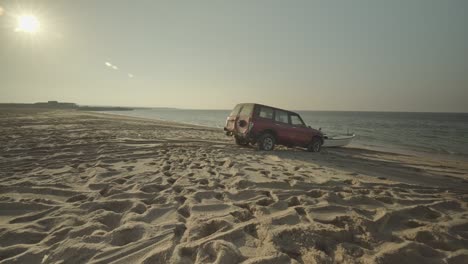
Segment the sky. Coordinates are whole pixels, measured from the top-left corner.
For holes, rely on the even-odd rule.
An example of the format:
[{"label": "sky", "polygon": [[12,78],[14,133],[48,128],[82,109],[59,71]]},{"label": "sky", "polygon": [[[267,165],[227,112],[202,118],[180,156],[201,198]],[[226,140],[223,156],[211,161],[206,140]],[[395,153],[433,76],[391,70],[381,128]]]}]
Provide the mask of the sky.
[{"label": "sky", "polygon": [[[406,111],[441,112],[468,112],[468,1],[464,0],[322,0],[293,1],[271,0],[204,1],[110,0],[16,1],[0,0],[0,102],[32,102],[54,100],[73,102],[83,105],[99,105],[188,108],[195,109],[229,109],[240,102],[256,102],[292,110]],[[18,29],[18,18],[26,14],[33,15],[41,25],[36,33],[29,33]]]}]

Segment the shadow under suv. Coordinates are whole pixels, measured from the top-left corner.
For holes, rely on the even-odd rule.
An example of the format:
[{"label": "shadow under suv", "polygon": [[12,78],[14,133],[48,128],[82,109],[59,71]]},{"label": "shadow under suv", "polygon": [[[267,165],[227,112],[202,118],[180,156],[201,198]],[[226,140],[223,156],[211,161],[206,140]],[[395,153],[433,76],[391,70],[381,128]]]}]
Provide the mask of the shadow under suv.
[{"label": "shadow under suv", "polygon": [[259,104],[250,103],[237,104],[227,119],[224,130],[228,136],[234,136],[236,143],[240,145],[256,144],[260,150],[273,150],[276,144],[292,147],[296,146],[303,147],[312,152],[319,152],[323,143],[323,135],[320,131],[305,125],[300,115],[294,112]]}]

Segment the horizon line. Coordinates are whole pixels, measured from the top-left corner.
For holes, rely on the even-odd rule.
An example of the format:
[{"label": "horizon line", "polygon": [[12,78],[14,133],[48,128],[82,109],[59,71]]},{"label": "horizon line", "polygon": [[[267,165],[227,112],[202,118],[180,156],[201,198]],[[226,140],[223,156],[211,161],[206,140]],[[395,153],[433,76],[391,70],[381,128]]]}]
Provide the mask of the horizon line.
[{"label": "horizon line", "polygon": [[[462,114],[468,114],[468,112],[439,111],[414,111],[400,110],[402,111],[394,110],[330,110],[308,109],[290,109],[290,111],[300,111],[323,112],[370,112],[393,113],[439,113]],[[63,103],[73,103],[79,106],[107,107],[117,107],[139,109],[144,108],[148,109],[163,108],[181,110],[208,110],[229,111],[233,109],[228,108],[185,108],[181,107],[161,106],[141,106],[119,105],[115,105],[81,104],[72,102],[58,101],[56,102]],[[24,103],[0,102],[0,104],[28,104],[43,103],[47,103],[48,101],[44,102]],[[48,100],[53,101],[55,100]]]}]

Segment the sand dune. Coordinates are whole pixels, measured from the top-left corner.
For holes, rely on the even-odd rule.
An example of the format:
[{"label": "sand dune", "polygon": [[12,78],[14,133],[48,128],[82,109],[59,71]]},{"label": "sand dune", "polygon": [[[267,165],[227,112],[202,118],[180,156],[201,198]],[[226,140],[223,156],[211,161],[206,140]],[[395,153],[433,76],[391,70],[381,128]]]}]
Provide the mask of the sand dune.
[{"label": "sand dune", "polygon": [[218,130],[172,123],[71,111],[47,111],[37,112],[1,110],[0,118],[0,263],[280,263],[465,263],[468,259],[468,167],[465,161],[445,161],[358,149],[326,150],[318,154],[283,148],[269,153],[236,146]]}]

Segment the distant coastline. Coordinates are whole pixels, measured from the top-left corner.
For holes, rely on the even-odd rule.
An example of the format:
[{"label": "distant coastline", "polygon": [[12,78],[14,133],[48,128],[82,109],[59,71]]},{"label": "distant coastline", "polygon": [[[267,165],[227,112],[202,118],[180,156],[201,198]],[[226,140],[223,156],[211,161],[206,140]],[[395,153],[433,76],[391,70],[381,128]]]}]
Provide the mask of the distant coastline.
[{"label": "distant coastline", "polygon": [[46,102],[28,103],[0,103],[0,108],[29,108],[62,109],[73,109],[81,111],[131,111],[135,109],[126,107],[102,106],[80,106],[75,103],[65,102],[51,101]]},{"label": "distant coastline", "polygon": [[133,108],[121,107],[108,107],[102,106],[104,107],[96,106],[79,106],[77,109],[77,110],[82,111],[131,111],[135,110]]}]

